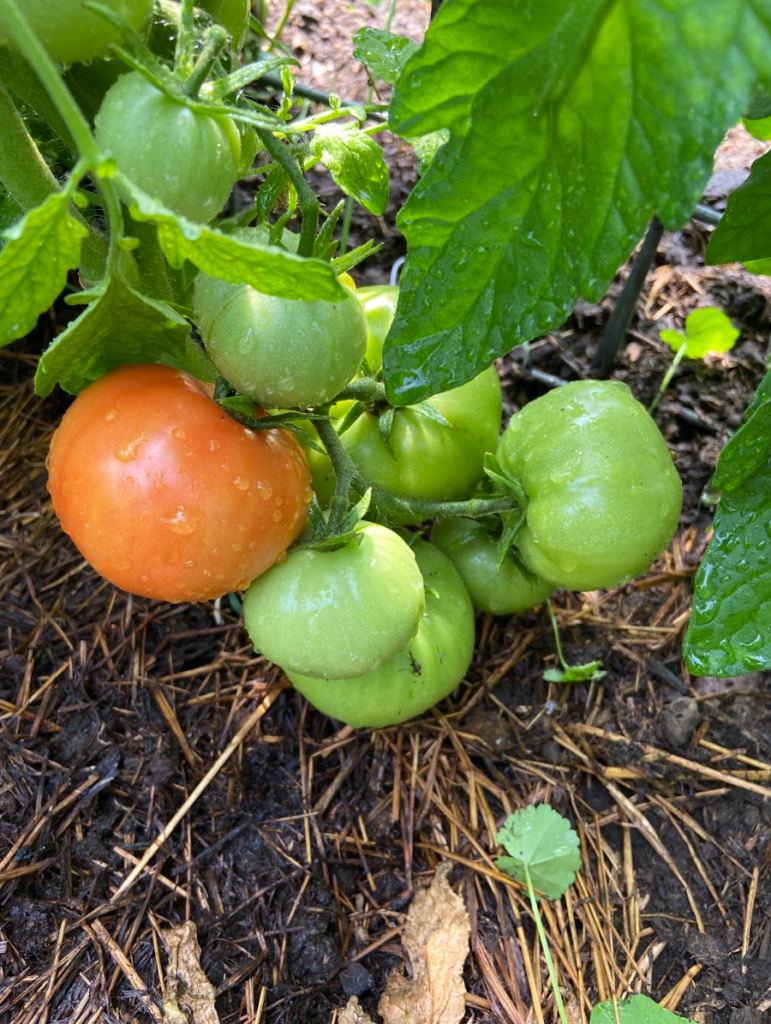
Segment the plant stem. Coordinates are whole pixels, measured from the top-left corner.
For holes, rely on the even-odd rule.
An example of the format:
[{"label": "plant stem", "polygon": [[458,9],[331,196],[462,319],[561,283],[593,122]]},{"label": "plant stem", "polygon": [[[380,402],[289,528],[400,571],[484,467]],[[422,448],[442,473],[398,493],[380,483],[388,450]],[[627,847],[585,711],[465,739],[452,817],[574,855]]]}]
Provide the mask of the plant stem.
[{"label": "plant stem", "polygon": [[346,200],[341,231],[340,245],[339,247],[341,256],[344,255],[347,249],[353,210],[353,200],[351,196],[347,196]]},{"label": "plant stem", "polygon": [[649,414],[653,413],[676,371],[685,354],[687,344],[684,342],[675,355],[661,383],[657,394],[651,403],[648,409]]},{"label": "plant stem", "polygon": [[257,133],[272,159],[283,167],[296,189],[302,217],[302,227],[297,252],[299,256],[312,257],[320,208],[318,200],[307,182],[301,169],[288,147],[271,132],[265,129],[256,128]]},{"label": "plant stem", "polygon": [[350,506],[349,495],[356,476],[355,467],[330,420],[316,422],[315,426],[319,436],[327,451],[335,474],[335,491],[330,503],[330,511],[328,525],[330,535],[334,536],[342,531],[343,522]]},{"label": "plant stem", "polygon": [[606,377],[612,369],[618,353],[622,347],[647,274],[654,257],[664,229],[660,220],[655,215],[650,223],[640,249],[606,326],[591,364],[591,370],[599,377]]},{"label": "plant stem", "polygon": [[193,0],[181,0],[178,31],[175,50],[174,67],[175,75],[184,81],[188,79],[193,69],[194,60],[193,55],[194,51],[195,35],[194,5]]},{"label": "plant stem", "polygon": [[[330,93],[296,83],[294,87],[294,93],[298,96],[308,99],[318,104],[331,107],[331,97]],[[279,90],[283,88],[280,77],[270,74],[261,76],[260,83],[268,86],[272,89]],[[375,111],[367,111],[367,117],[371,120],[387,123],[387,116]],[[341,107],[362,107],[361,103],[348,99],[338,97]]]},{"label": "plant stem", "polygon": [[383,384],[371,377],[363,377],[348,384],[335,398],[335,402],[347,400],[370,401],[374,403],[387,401],[385,388]]},{"label": "plant stem", "polygon": [[543,925],[536,896],[533,888],[527,863],[523,861],[523,865],[527,888],[536,928],[551,982],[558,1011],[562,1024],[568,1024],[568,1020],[546,934]]},{"label": "plant stem", "polygon": [[384,28],[385,31],[390,32],[393,21],[396,11],[398,0],[391,0],[389,10],[385,21]]},{"label": "plant stem", "polygon": [[560,662],[564,671],[568,671],[569,667],[565,659],[563,654],[558,626],[551,601],[547,597],[546,603],[553,628],[557,653]]},{"label": "plant stem", "polygon": [[228,35],[225,29],[218,25],[214,25],[206,32],[204,44],[200,54],[183,86],[184,93],[191,98],[196,98],[210,71],[227,43]]},{"label": "plant stem", "polygon": [[[61,192],[61,186],[46,163],[5,87],[0,84],[0,139],[4,140],[0,148],[0,181],[25,213],[34,208],[51,195]],[[100,279],[104,271],[107,254],[106,240],[87,225],[75,207],[71,205],[69,209],[72,216],[89,229],[88,237],[84,239],[81,254],[81,265],[83,276],[90,284]]]},{"label": "plant stem", "polygon": [[89,125],[63,81],[57,66],[34,34],[16,0],[0,0],[0,20],[41,81],[60,114],[77,147],[81,160],[85,161],[88,167],[97,167],[103,158],[92,135]]}]

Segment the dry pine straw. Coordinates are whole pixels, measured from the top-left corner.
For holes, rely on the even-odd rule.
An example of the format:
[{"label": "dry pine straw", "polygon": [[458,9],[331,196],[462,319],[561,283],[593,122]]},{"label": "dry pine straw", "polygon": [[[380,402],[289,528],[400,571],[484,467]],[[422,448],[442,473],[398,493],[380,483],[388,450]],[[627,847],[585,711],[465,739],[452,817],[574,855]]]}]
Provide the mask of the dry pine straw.
[{"label": "dry pine straw", "polygon": [[[558,976],[573,1022],[587,1022],[594,1001],[650,990],[669,1007],[701,1019],[720,1003],[699,987],[703,964],[683,954],[683,936],[722,927],[739,936],[742,958],[769,950],[768,902],[757,897],[767,879],[757,832],[727,844],[709,831],[707,811],[713,802],[736,795],[768,796],[771,767],[763,758],[713,742],[710,730],[724,718],[720,696],[700,696],[703,723],[685,750],[662,747],[653,724],[663,704],[649,659],[680,674],[679,649],[687,616],[688,586],[699,552],[696,528],[684,530],[649,582],[602,597],[559,596],[563,636],[573,661],[604,655],[609,674],[604,683],[562,690],[538,679],[552,649],[546,616],[532,613],[514,622],[481,620],[479,653],[465,685],[436,711],[398,731],[339,731],[293,696],[276,669],[255,656],[235,616],[136,601],[98,580],[58,529],[45,492],[44,459],[57,408],[32,397],[28,360],[13,363],[14,380],[0,388],[0,664],[0,1021],[33,1024],[162,1019],[162,928],[185,919],[197,922],[223,1022],[328,1021],[345,1001],[338,976],[343,965],[358,962],[373,970],[376,990],[402,955],[399,936],[409,898],[442,860],[451,859],[472,920],[471,954],[466,973],[468,1021],[554,1021],[554,1002],[522,890],[494,867],[495,835],[505,815],[524,804],[549,802],[570,818],[579,834],[585,867],[562,901],[541,903]],[[321,911],[328,915],[330,959],[314,971],[298,969],[298,934]],[[259,838],[259,857],[244,862],[237,842],[249,835]],[[671,939],[655,926],[669,915]]]}]

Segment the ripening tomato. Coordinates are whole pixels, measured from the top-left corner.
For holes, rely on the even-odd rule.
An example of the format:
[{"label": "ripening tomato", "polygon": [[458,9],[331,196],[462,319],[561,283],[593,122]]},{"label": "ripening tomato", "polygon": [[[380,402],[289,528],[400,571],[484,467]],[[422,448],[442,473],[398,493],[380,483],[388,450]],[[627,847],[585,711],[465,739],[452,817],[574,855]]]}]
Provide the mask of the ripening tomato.
[{"label": "ripening tomato", "polygon": [[[105,53],[109,45],[120,41],[120,33],[109,21],[85,7],[83,0],[21,0],[19,5],[35,33],[54,60],[68,64],[76,62],[88,61]],[[153,5],[153,0],[103,0],[104,4],[125,20],[133,28],[140,29],[147,20]],[[6,33],[0,28],[0,46],[8,43]]]},{"label": "ripening tomato", "polygon": [[207,222],[220,212],[239,176],[241,156],[241,137],[234,121],[225,113],[196,111],[168,96],[135,70],[121,76],[106,94],[95,119],[96,139],[100,147],[116,161],[119,170],[140,189],[176,213],[193,221]]},{"label": "ripening tomato", "polygon": [[95,569],[116,586],[142,596],[175,602],[208,600],[245,587],[283,556],[304,525],[311,494],[309,468],[299,445],[290,433],[278,430],[252,432],[235,422],[211,398],[207,387],[185,372],[161,365],[128,365],[116,369],[86,388],[69,408],[50,444],[48,485],[54,507],[64,530]]}]

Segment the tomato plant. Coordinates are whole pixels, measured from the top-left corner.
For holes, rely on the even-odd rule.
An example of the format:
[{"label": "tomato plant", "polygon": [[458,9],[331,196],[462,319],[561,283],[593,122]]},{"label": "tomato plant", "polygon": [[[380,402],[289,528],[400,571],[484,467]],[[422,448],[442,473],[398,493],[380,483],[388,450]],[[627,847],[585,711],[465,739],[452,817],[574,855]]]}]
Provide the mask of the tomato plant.
[{"label": "tomato plant", "polygon": [[448,695],[463,680],[472,658],[475,640],[474,616],[471,601],[461,578],[449,558],[433,545],[421,539],[413,539],[412,547],[426,586],[426,608],[413,638],[396,654],[377,668],[354,679],[320,680],[291,671],[287,673],[296,688],[319,710],[352,726],[378,728],[394,725],[420,714]]},{"label": "tomato plant", "polygon": [[423,579],[412,550],[394,531],[373,523],[362,523],[356,529],[357,537],[331,550],[296,548],[289,552],[286,560],[255,581],[244,596],[245,625],[256,648],[286,670],[326,679],[349,679],[373,670],[397,653],[415,633],[425,606]]},{"label": "tomato plant", "polygon": [[[54,60],[68,64],[76,62],[89,61],[105,52],[110,44],[120,40],[120,34],[106,19],[86,8],[82,0],[57,0],[53,3],[48,0],[24,0],[23,11],[32,28]],[[153,6],[153,0],[105,0],[105,4],[135,29],[141,28],[148,18]],[[0,24],[0,45],[8,44],[8,38]]]},{"label": "tomato plant", "polygon": [[135,594],[173,602],[207,600],[246,586],[279,559],[303,528],[310,497],[309,470],[298,444],[286,431],[251,432],[227,416],[212,400],[206,388],[187,373],[159,365],[122,366],[85,389],[68,410],[52,440],[49,458],[49,487],[53,505],[63,527],[87,560],[110,582]]},{"label": "tomato plant", "polygon": [[475,607],[482,611],[496,615],[505,615],[527,610],[543,602],[555,590],[553,585],[524,571],[511,554],[507,556],[499,573],[497,569],[497,555],[498,537],[489,531],[483,522],[463,517],[450,517],[436,522],[432,528],[431,539],[452,561],[467,588]]},{"label": "tomato plant", "polygon": [[309,408],[331,400],[352,378],[361,364],[367,345],[367,324],[362,305],[355,293],[347,288],[340,300],[332,302],[295,300],[265,294],[246,285],[234,285],[199,273],[195,288],[195,302],[198,324],[209,355],[220,373],[240,392],[250,396],[265,407]]},{"label": "tomato plant", "polygon": [[624,383],[580,381],[558,388],[528,404],[511,419],[498,447],[501,464],[523,486],[528,498],[525,526],[516,542],[529,569],[558,586],[581,591],[613,587],[647,570],[654,559],[666,548],[677,526],[682,502],[682,486],[665,442],[653,420]]},{"label": "tomato plant", "polygon": [[96,140],[108,155],[114,158],[122,172],[143,191],[159,200],[171,210],[193,221],[208,221],[221,210],[231,191],[238,175],[241,154],[241,137],[235,124],[228,114],[196,110],[161,91],[142,74],[135,71],[122,75],[108,91],[96,116]]}]

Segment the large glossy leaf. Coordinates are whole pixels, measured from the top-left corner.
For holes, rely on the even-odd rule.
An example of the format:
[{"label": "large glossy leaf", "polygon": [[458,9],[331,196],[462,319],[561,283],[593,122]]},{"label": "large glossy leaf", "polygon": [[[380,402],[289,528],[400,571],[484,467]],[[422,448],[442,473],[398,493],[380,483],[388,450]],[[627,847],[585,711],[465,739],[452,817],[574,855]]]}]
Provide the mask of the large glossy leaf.
[{"label": "large glossy leaf", "polygon": [[656,212],[668,227],[677,227],[691,214],[711,171],[713,151],[727,127],[743,113],[764,63],[771,68],[771,0],[444,0],[420,51],[410,59],[396,85],[391,114],[392,129],[408,138],[449,127],[452,137],[439,151],[403,209],[398,222],[410,245],[397,315],[383,354],[388,395],[402,405],[466,382],[518,342],[534,337],[562,323],[579,295],[597,300]]},{"label": "large glossy leaf", "polygon": [[715,516],[713,536],[696,578],[692,616],[684,647],[686,664],[693,675],[731,677],[771,668],[771,463],[767,460],[736,489],[723,494]]},{"label": "large glossy leaf", "polygon": [[[713,264],[761,260],[771,256],[771,152],[753,162],[749,178],[729,196],[726,210],[710,241],[706,255],[707,262]],[[759,268],[754,272],[765,272]]]}]

